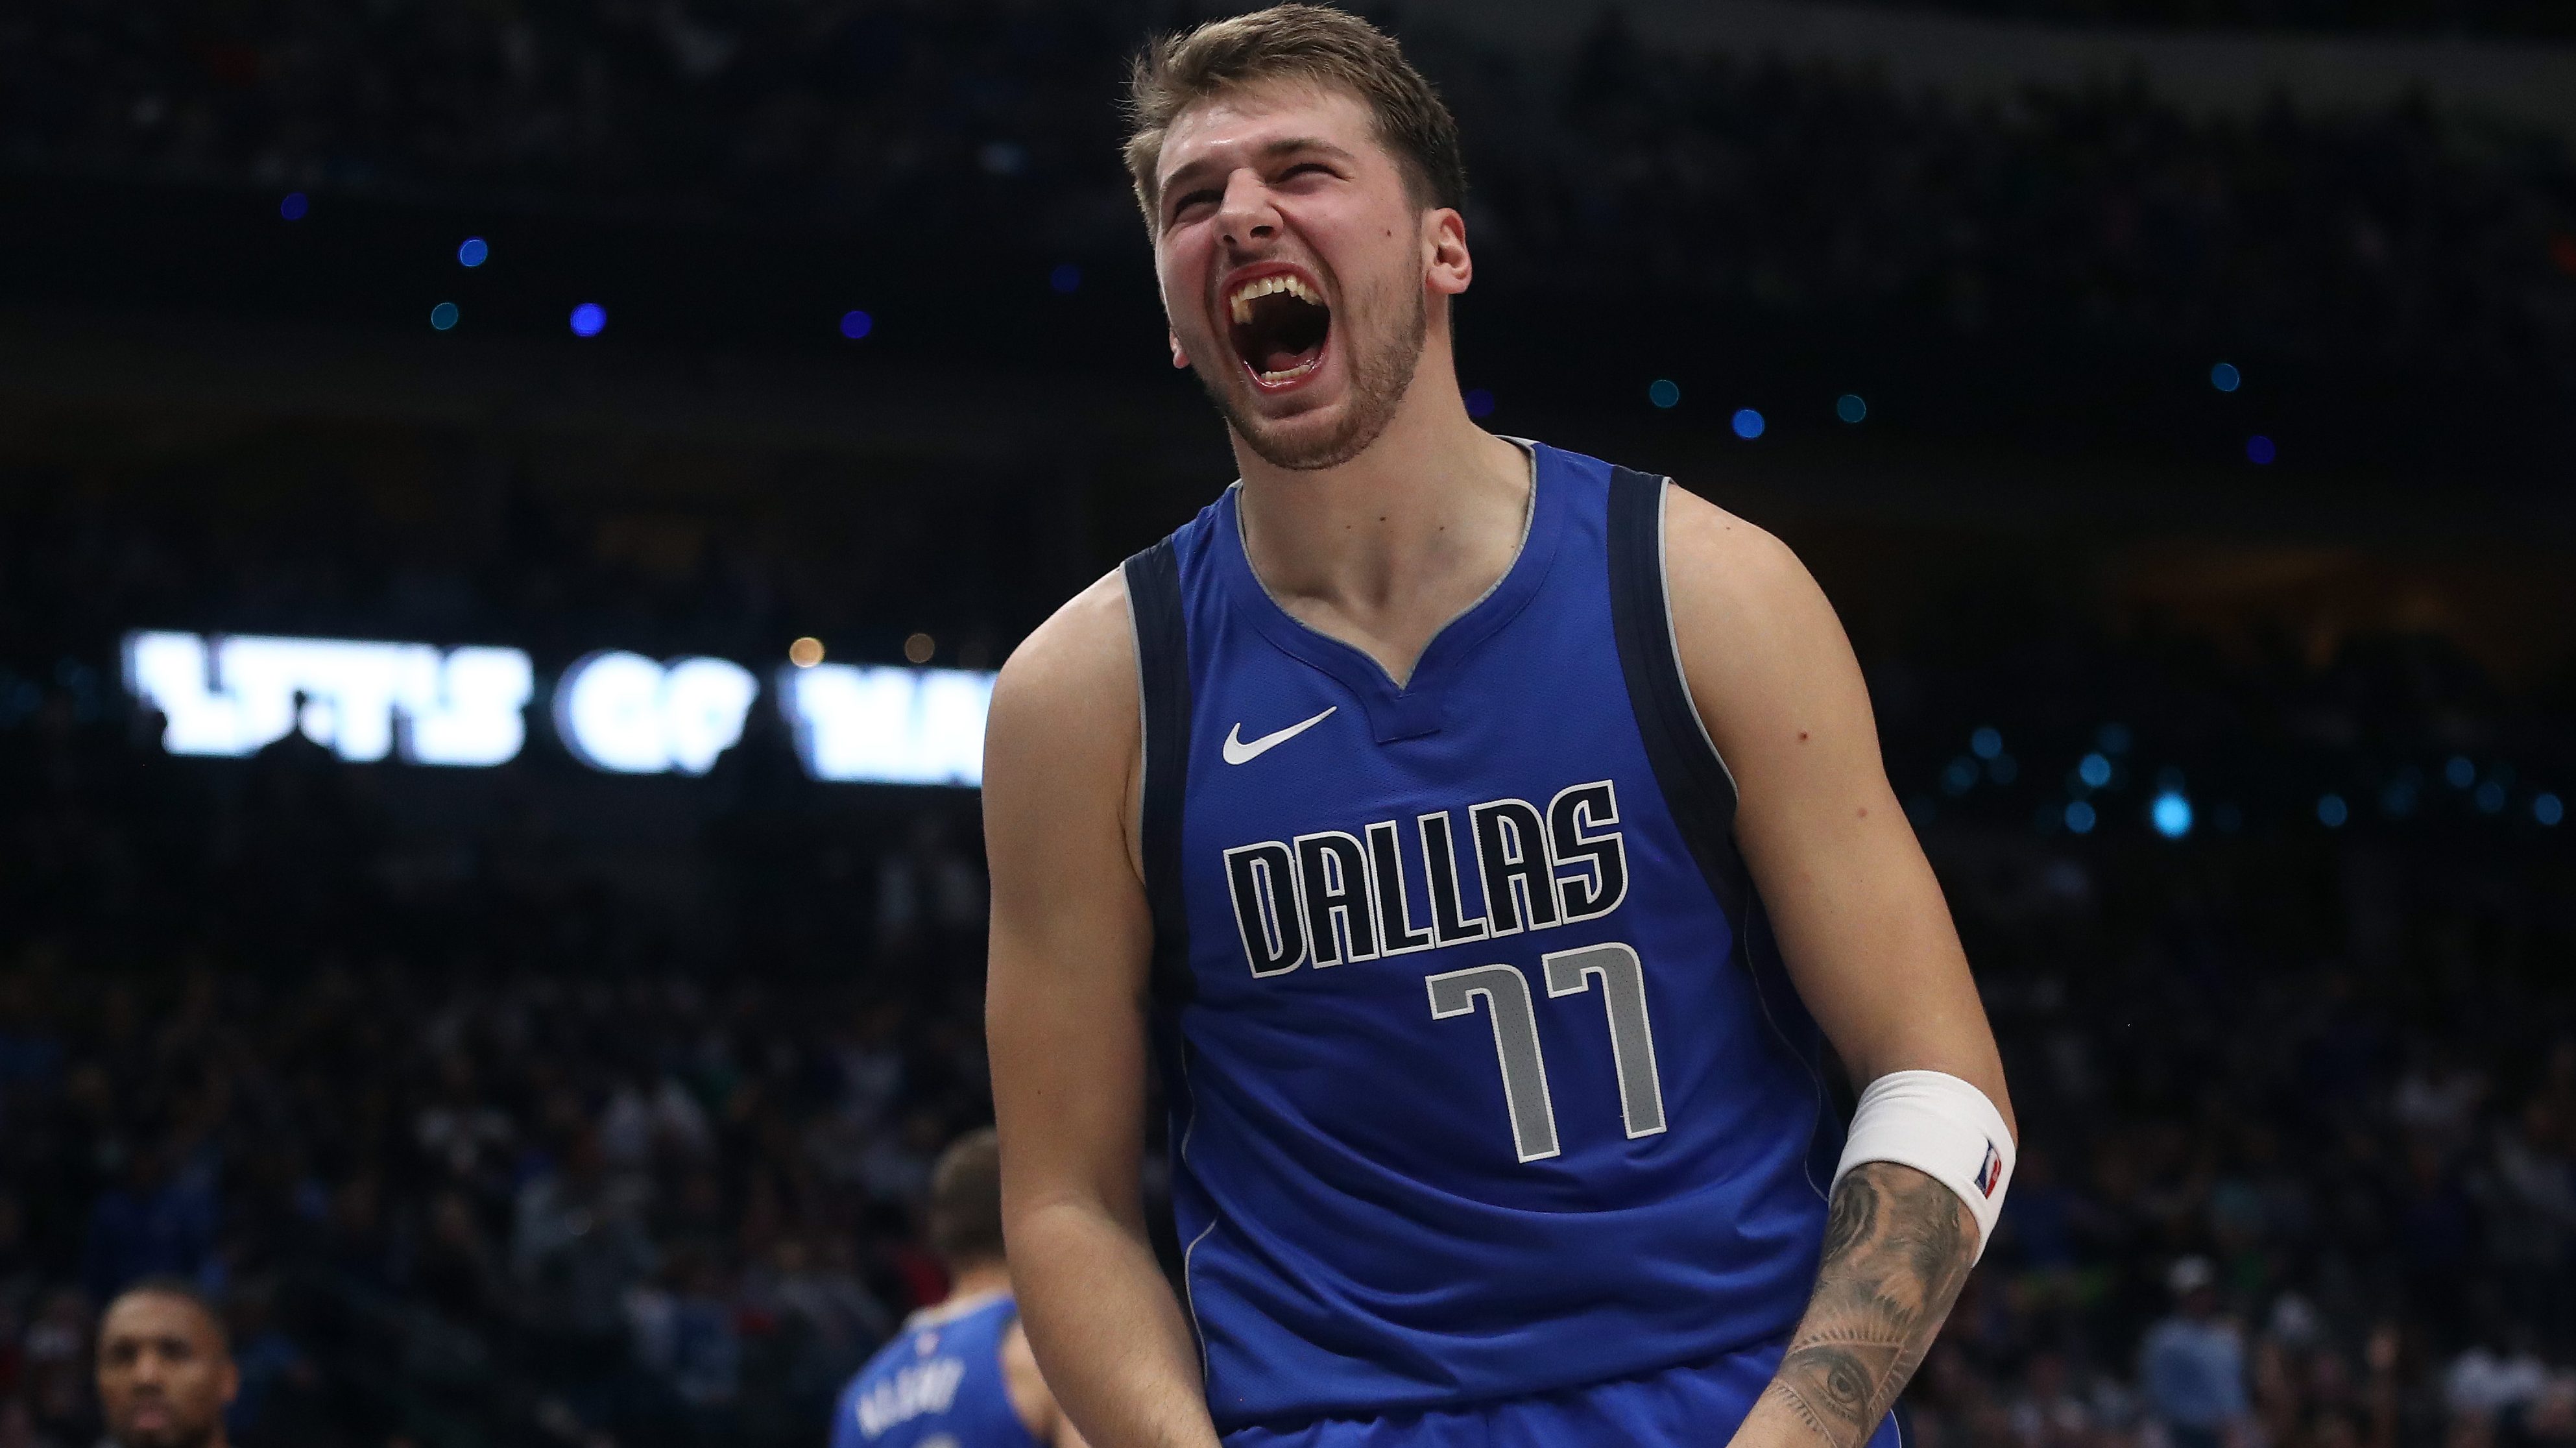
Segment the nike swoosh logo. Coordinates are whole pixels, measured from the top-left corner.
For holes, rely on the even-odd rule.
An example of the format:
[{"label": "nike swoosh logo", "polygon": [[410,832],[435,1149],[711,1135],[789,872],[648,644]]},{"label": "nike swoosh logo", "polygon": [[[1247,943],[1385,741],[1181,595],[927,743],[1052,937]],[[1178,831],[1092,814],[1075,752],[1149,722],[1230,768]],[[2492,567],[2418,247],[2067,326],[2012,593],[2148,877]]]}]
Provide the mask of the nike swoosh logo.
[{"label": "nike swoosh logo", "polygon": [[1230,766],[1243,764],[1310,728],[1337,711],[1338,706],[1328,706],[1325,710],[1305,720],[1248,742],[1239,739],[1240,722],[1231,728],[1222,748],[1223,757]]}]

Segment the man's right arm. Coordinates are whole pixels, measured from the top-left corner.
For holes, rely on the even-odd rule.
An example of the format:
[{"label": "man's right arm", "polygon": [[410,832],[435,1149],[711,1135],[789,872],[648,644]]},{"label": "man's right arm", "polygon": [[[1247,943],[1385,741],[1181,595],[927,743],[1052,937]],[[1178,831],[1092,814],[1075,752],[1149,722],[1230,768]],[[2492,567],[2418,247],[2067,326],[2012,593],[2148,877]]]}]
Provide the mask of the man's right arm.
[{"label": "man's right arm", "polygon": [[1136,661],[1123,580],[1114,573],[1078,596],[1019,647],[1000,675],[987,724],[984,799],[992,904],[987,1024],[1002,1161],[1005,1229],[1012,1274],[1030,1344],[1060,1405],[1091,1442],[1138,1448],[1215,1448],[1195,1340],[1148,1244],[1139,1184],[1145,1103],[1147,989],[1152,933],[1134,834],[1142,755]]}]

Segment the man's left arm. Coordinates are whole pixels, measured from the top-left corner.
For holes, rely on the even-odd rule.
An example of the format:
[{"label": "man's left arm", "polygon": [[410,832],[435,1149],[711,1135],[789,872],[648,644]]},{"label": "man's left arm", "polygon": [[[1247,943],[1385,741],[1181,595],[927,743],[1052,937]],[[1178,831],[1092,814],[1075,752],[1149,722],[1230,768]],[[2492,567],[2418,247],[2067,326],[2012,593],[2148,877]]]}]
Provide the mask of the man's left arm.
[{"label": "man's left arm", "polygon": [[[1666,491],[1666,558],[1676,642],[1691,695],[1738,788],[1735,840],[1757,884],[1794,985],[1860,1089],[1883,1082],[1891,1099],[1911,1094],[1934,1104],[1883,1110],[1877,1118],[1902,1137],[1928,1108],[1936,1135],[1980,1094],[2008,1139],[2014,1130],[1997,1049],[1939,886],[1886,779],[1866,686],[1838,618],[1806,570],[1778,540],[1674,486]],[[1982,1226],[1958,1188],[1914,1166],[1872,1159],[1845,1170],[1831,1195],[1818,1283],[1773,1381],[1735,1436],[1737,1445],[1859,1445],[1871,1436],[1928,1350],[1982,1247]]]}]

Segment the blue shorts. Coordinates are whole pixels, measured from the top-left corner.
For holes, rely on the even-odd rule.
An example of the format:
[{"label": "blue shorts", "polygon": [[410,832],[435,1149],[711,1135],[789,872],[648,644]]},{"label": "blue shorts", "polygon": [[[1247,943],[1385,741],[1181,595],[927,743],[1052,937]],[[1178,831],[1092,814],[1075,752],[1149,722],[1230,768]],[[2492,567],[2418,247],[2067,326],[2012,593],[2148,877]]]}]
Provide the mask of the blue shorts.
[{"label": "blue shorts", "polygon": [[[1224,1435],[1225,1448],[1593,1448],[1723,1448],[1773,1376],[1786,1345],[1777,1343],[1703,1363],[1676,1367],[1653,1374],[1455,1409],[1439,1409],[1371,1419],[1326,1418],[1287,1431],[1255,1426]],[[1902,1448],[1893,1413],[1870,1438],[1867,1448]]]}]

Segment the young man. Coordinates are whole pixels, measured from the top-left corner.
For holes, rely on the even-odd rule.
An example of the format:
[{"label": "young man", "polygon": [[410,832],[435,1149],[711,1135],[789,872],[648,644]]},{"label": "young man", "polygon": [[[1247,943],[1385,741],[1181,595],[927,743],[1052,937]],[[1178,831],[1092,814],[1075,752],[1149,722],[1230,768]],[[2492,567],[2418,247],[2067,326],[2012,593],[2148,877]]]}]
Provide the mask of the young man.
[{"label": "young man", "polygon": [[[1281,5],[1162,43],[1137,68],[1129,164],[1151,229],[1175,364],[1195,368],[1229,425],[1242,479],[1196,519],[1069,603],[1011,658],[992,703],[985,790],[994,895],[989,1020],[1010,1234],[1037,1359],[1087,1435],[1122,1448],[1241,1445],[1889,1444],[1889,1405],[1927,1349],[1990,1227],[2015,1150],[1998,1056],[1941,895],[1884,778],[1863,681],[1829,605],[1780,543],[1664,481],[1475,428],[1454,379],[1448,309],[1471,280],[1455,127],[1389,39],[1337,11]],[[1137,1185],[1149,1041],[1170,1103],[1183,1284],[1176,1300],[1148,1250]],[[1820,1077],[1827,1045],[1863,1091],[1846,1146]]]},{"label": "young man", "polygon": [[928,1217],[932,1245],[949,1268],[952,1289],[943,1303],[915,1314],[851,1381],[837,1402],[831,1448],[1083,1448],[1083,1441],[1050,1395],[1017,1317],[1003,1244],[998,1153],[994,1132],[987,1128],[964,1135],[944,1152],[933,1171]]},{"label": "young man", "polygon": [[96,1356],[96,1384],[109,1442],[119,1448],[228,1448],[224,1412],[238,1394],[240,1380],[221,1319],[195,1287],[176,1279],[147,1279],[115,1297],[102,1319]]}]

